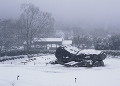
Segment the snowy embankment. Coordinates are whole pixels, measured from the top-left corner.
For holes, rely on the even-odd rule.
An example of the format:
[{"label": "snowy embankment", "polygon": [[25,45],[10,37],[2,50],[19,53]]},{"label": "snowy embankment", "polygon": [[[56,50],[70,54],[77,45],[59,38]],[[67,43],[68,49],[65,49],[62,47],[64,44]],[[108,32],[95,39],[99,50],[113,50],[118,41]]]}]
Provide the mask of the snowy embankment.
[{"label": "snowy embankment", "polygon": [[[30,58],[26,58],[13,60],[2,62],[0,64],[0,86],[120,86],[120,81],[119,83],[120,77],[119,78],[120,72],[120,59],[114,58],[108,58],[104,60],[105,64],[105,67],[95,67],[91,68],[81,67],[77,68],[73,67],[65,67],[61,65],[57,64],[56,65],[48,64],[49,62],[54,60],[56,59],[54,55],[45,55],[43,56],[35,57],[28,59]],[[26,64],[21,63],[23,62],[26,62]],[[19,76],[18,80],[17,81],[17,76]],[[76,84],[75,81],[75,77],[76,79]],[[12,65],[11,63],[12,61]]]}]

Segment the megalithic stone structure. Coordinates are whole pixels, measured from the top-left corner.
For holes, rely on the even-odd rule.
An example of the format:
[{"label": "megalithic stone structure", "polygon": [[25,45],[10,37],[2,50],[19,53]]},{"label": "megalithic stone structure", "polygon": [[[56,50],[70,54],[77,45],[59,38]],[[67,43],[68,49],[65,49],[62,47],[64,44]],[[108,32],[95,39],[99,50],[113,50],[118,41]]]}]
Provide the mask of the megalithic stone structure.
[{"label": "megalithic stone structure", "polygon": [[65,45],[67,46],[61,46],[58,48],[57,49],[55,55],[57,59],[57,62],[60,64],[71,67],[95,67],[104,66],[104,62],[102,61],[106,58],[106,54],[103,52],[98,50],[88,49],[80,50],[77,48],[70,45]]}]

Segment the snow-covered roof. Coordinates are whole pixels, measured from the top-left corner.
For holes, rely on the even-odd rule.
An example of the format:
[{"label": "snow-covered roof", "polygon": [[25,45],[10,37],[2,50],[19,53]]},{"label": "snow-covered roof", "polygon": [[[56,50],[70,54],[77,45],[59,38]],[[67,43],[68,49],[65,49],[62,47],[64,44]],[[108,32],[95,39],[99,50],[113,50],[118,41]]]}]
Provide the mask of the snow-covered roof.
[{"label": "snow-covered roof", "polygon": [[86,55],[93,54],[97,54],[97,55],[101,53],[102,51],[91,49],[86,49],[79,51],[80,52],[76,55],[83,54],[88,54]]},{"label": "snow-covered roof", "polygon": [[35,41],[40,42],[62,42],[63,39],[61,38],[34,38],[34,42],[37,42]]},{"label": "snow-covered roof", "polygon": [[71,45],[72,44],[72,40],[63,40],[62,45]]}]

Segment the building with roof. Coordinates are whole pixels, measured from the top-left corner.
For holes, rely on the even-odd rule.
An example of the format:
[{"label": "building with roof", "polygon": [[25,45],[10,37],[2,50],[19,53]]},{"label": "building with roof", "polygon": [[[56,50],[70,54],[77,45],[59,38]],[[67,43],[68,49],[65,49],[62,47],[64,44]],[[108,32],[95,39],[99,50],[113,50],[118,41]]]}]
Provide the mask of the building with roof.
[{"label": "building with roof", "polygon": [[71,45],[72,44],[72,40],[65,40],[62,38],[34,38],[33,42],[32,40],[32,44],[31,48],[35,51],[38,50],[36,51],[41,51],[39,50],[43,51],[46,50],[44,51],[48,50],[52,50],[55,51],[59,46],[64,45]]},{"label": "building with roof", "polygon": [[56,48],[58,48],[61,44],[62,46],[62,43],[63,39],[61,38],[35,38],[33,41],[32,46],[34,49],[38,49],[47,50],[56,50]]}]

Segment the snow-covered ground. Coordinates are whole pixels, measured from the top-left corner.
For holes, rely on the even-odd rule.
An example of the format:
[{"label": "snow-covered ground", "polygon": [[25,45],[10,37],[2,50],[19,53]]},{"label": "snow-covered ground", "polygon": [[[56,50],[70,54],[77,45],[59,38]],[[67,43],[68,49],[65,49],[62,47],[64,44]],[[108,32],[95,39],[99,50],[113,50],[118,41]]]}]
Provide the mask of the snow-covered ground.
[{"label": "snow-covered ground", "polygon": [[[46,56],[34,57],[34,58],[32,59],[25,58],[16,60],[7,61],[3,63],[2,61],[0,64],[0,86],[120,86],[120,59],[108,58],[104,60],[105,64],[105,67],[95,67],[91,68],[81,67],[77,68],[69,67],[65,67],[61,65],[57,64],[56,65],[48,64],[49,62],[54,60],[56,59],[54,55],[44,55]],[[18,80],[17,81],[17,76],[19,76]],[[75,77],[76,79],[76,84],[75,81]],[[35,58],[36,58],[36,60],[34,59]],[[25,61],[25,65],[24,63]]]}]

